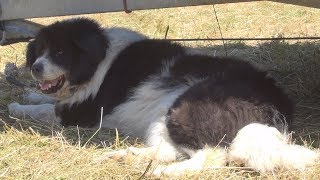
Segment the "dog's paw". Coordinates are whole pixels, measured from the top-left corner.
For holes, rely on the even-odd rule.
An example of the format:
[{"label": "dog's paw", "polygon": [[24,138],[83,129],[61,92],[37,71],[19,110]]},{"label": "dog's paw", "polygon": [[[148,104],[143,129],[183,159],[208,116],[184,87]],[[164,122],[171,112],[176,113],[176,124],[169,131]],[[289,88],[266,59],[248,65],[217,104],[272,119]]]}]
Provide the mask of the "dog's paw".
[{"label": "dog's paw", "polygon": [[171,169],[169,169],[163,166],[158,166],[158,167],[154,169],[151,173],[153,176],[159,178],[163,176],[173,176],[174,174]]},{"label": "dog's paw", "polygon": [[95,159],[96,161],[113,160],[120,162],[128,163],[129,164],[133,162],[133,161],[141,163],[144,162],[149,162],[151,159],[149,153],[148,148],[144,148],[128,147],[130,148],[114,151],[105,153],[101,156]]},{"label": "dog's paw", "polygon": [[124,161],[125,157],[127,157],[130,153],[126,150],[128,149],[124,149],[122,150],[114,151],[105,153],[102,157],[102,159],[112,159],[118,161]]},{"label": "dog's paw", "polygon": [[19,116],[22,112],[20,110],[20,104],[16,102],[12,102],[14,103],[10,103],[8,106],[9,114],[15,116]]},{"label": "dog's paw", "polygon": [[46,95],[37,93],[30,91],[26,93],[25,93],[23,97],[23,98],[26,102],[28,104],[36,104],[34,105],[41,104],[54,104],[55,102],[55,100],[53,98]]},{"label": "dog's paw", "polygon": [[[165,176],[170,177],[177,177],[182,175],[187,172],[192,172],[192,170],[190,170],[190,167],[185,167],[185,164],[183,163],[175,163],[177,164],[167,165],[168,166],[162,165],[158,165],[155,169],[151,171],[151,175],[157,178],[160,178]],[[188,166],[192,166],[192,164],[191,164]]]}]

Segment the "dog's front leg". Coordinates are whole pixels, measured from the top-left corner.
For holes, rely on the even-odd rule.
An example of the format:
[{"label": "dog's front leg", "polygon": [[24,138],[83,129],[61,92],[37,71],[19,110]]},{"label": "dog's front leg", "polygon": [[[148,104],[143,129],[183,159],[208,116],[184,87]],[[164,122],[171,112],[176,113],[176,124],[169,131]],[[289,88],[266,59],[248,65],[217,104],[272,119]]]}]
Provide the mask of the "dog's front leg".
[{"label": "dog's front leg", "polygon": [[41,104],[54,104],[55,102],[54,98],[51,97],[43,94],[38,93],[31,91],[27,91],[23,96],[24,101],[28,104],[34,104],[32,105]]},{"label": "dog's front leg", "polygon": [[59,123],[55,116],[55,105],[51,104],[31,105],[21,105],[18,103],[12,103],[8,105],[8,107],[10,115],[11,115],[17,118],[23,119],[27,118],[31,118],[35,120],[50,124],[53,123],[53,122],[58,124]]}]

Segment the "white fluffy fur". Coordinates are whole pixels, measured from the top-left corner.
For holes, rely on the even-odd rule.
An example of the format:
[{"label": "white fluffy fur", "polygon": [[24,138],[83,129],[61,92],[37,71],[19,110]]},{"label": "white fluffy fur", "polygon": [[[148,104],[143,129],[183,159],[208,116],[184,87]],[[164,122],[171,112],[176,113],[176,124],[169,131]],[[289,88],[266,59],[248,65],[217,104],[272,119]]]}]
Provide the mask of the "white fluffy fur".
[{"label": "white fluffy fur", "polygon": [[[38,64],[39,63],[43,65],[43,69],[42,78],[41,80],[51,80],[55,79],[64,74],[65,74],[65,71],[60,67],[52,63],[52,62],[49,57],[49,52],[47,51],[45,51],[42,56],[38,57],[34,63],[34,64]],[[32,72],[31,71],[32,76],[36,79],[38,78],[32,74]]]},{"label": "white fluffy fur", "polygon": [[247,166],[261,172],[273,171],[277,168],[294,169],[298,169],[303,170],[308,166],[314,164],[317,159],[318,159],[319,155],[318,153],[302,146],[295,145],[289,143],[287,136],[279,132],[276,128],[260,124],[254,123],[246,126],[240,130],[231,145],[229,155],[230,160],[239,163],[243,163]]}]

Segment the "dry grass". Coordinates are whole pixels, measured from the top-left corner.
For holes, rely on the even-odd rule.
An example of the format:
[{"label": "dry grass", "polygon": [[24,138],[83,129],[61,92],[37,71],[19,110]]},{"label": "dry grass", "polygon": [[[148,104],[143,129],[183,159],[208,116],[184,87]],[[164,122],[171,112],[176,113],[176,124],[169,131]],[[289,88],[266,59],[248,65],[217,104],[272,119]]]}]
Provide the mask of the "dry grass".
[{"label": "dry grass", "polygon": [[[26,42],[0,47],[0,117],[6,125],[0,133],[0,179],[99,179],[103,178],[118,179],[139,179],[149,165],[135,161],[125,164],[99,160],[103,153],[112,149],[121,148],[130,144],[136,144],[135,140],[119,141],[112,130],[101,130],[84,148],[84,145],[96,130],[89,129],[79,129],[75,127],[63,129],[40,124],[29,119],[21,120],[16,120],[9,118],[6,105],[14,101],[23,102],[21,96],[24,91],[6,82],[3,74],[5,65],[10,62],[16,63],[20,70],[19,78],[23,80],[30,86],[33,82],[23,66]],[[269,71],[271,75],[277,79],[280,86],[284,87],[296,104],[296,108],[294,128],[297,142],[319,147],[320,121],[320,94],[319,90],[320,80],[320,45],[319,41],[299,41],[293,42],[275,41],[273,42],[227,42],[226,48],[229,55],[242,57]],[[320,36],[320,10],[309,8],[266,2],[254,2],[222,5],[215,5],[224,37],[268,37],[291,36]],[[137,11],[130,14],[116,13],[84,15],[95,19],[106,26],[120,26],[136,30],[155,38],[163,38],[167,27],[170,27],[168,38],[191,38],[220,37],[212,6],[195,7],[141,11]],[[184,179],[289,179],[319,179],[320,165],[303,172],[291,171],[280,171],[274,174],[260,174],[242,169],[222,169],[208,170],[198,173],[191,173],[179,178]],[[221,42],[198,42],[185,44],[196,47],[196,51],[208,54],[224,54],[224,49]],[[69,17],[56,17],[54,18],[32,19],[32,21],[47,24]],[[153,162],[151,169],[155,167],[157,163]]]}]

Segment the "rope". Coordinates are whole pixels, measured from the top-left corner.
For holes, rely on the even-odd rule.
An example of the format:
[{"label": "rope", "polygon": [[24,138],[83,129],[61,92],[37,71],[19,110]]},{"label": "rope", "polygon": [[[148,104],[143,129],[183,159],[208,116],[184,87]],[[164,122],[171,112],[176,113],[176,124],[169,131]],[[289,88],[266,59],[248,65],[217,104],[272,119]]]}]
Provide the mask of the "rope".
[{"label": "rope", "polygon": [[273,38],[199,38],[181,39],[167,39],[165,40],[172,41],[223,41],[221,40],[226,41],[269,41],[286,40],[320,40],[320,37],[275,37]]},{"label": "rope", "polygon": [[216,10],[214,4],[213,6],[214,14],[217,22],[220,34],[221,38],[220,39],[222,40],[224,48],[225,54],[227,56],[228,56],[226,47],[225,42],[223,37],[222,32],[219,21]]}]

